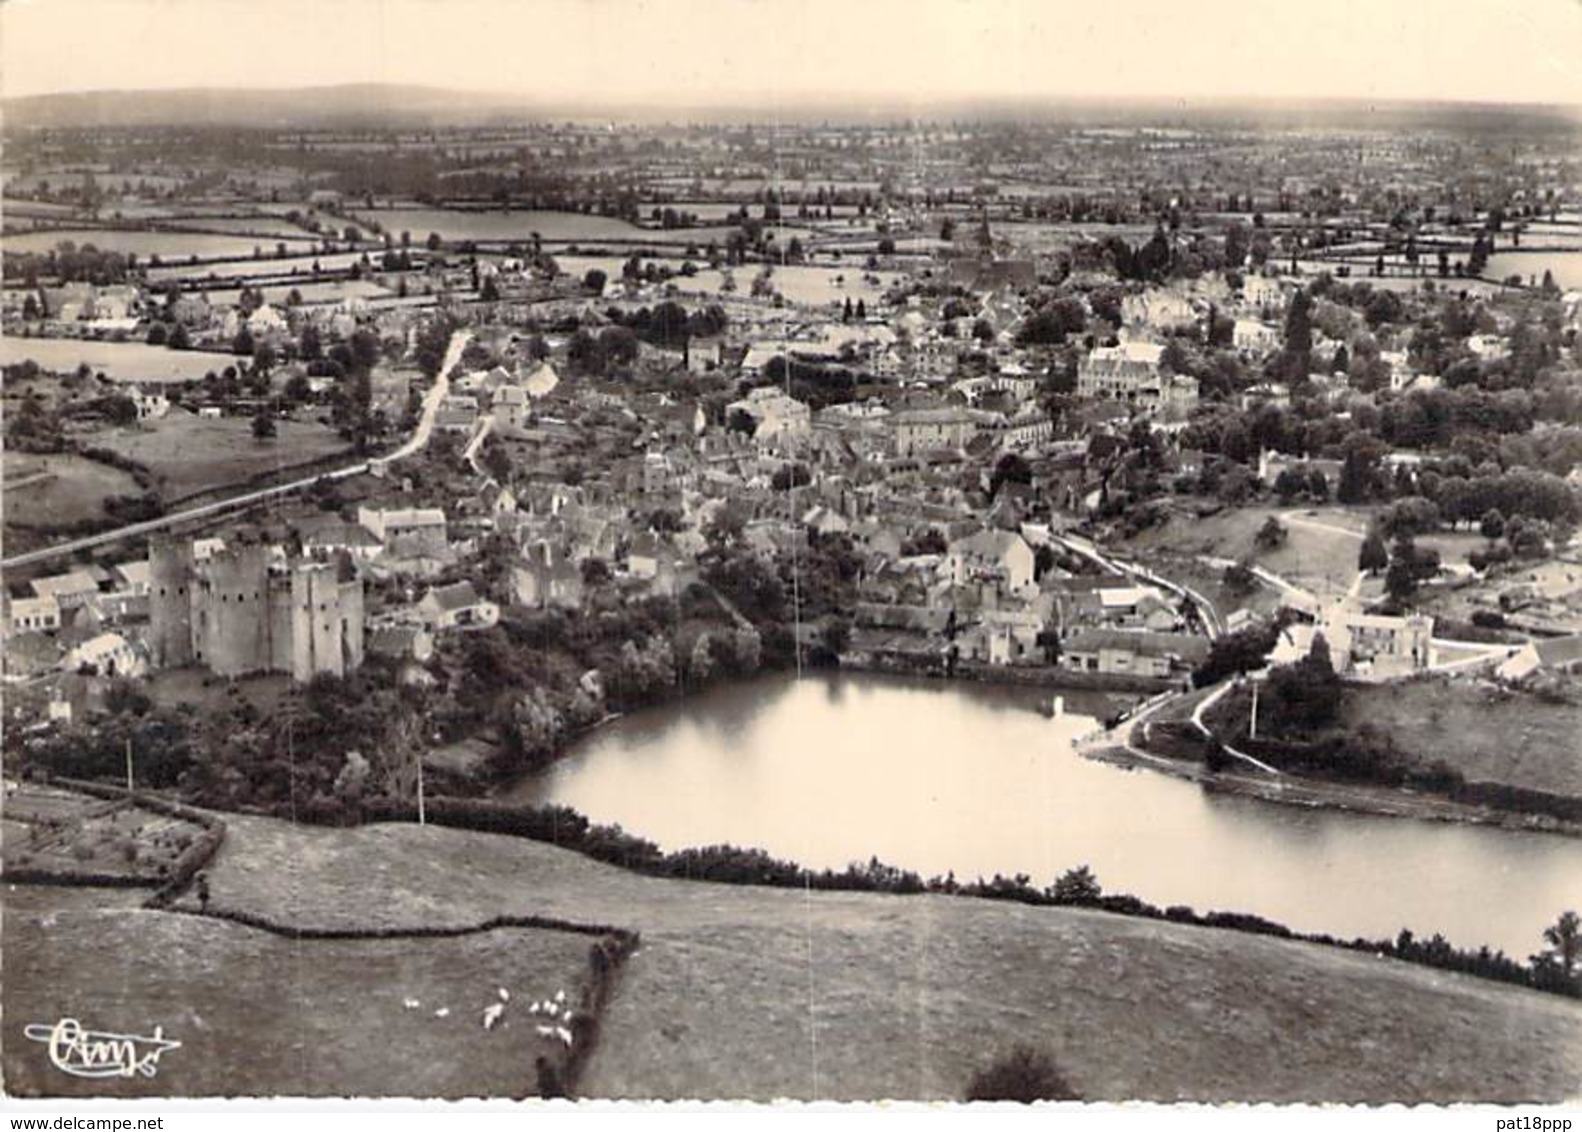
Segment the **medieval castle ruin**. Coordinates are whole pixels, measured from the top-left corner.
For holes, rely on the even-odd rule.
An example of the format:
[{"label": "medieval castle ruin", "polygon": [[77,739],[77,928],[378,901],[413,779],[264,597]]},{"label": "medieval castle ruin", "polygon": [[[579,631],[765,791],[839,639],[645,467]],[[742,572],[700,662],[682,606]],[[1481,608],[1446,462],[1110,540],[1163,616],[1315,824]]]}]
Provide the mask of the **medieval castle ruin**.
[{"label": "medieval castle ruin", "polygon": [[321,673],[344,675],[361,666],[364,652],[364,603],[362,579],[348,562],[317,559],[289,560],[273,548],[261,545],[234,545],[199,560],[190,540],[155,542],[150,549],[150,611],[149,650],[155,667],[204,666],[218,675],[229,677],[261,672],[285,672],[304,682]]}]

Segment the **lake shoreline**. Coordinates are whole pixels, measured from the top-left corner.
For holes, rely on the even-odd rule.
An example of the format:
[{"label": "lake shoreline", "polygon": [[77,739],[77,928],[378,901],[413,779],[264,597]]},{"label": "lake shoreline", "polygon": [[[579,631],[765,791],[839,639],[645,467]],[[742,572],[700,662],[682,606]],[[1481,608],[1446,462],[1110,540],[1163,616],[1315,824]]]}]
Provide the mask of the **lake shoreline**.
[{"label": "lake shoreline", "polygon": [[1107,737],[1078,745],[1077,753],[1086,759],[1128,769],[1148,770],[1199,784],[1215,792],[1296,807],[1457,824],[1492,826],[1510,831],[1553,834],[1561,837],[1582,838],[1582,825],[1541,814],[1473,805],[1390,787],[1337,783],[1285,774],[1278,779],[1207,770],[1202,764],[1158,755],[1118,743]]},{"label": "lake shoreline", "polygon": [[[577,747],[612,723],[646,712],[667,709],[737,683],[748,683],[773,677],[794,678],[819,675],[836,676],[843,674],[896,679],[949,688],[983,686],[1036,689],[1048,688],[1122,700],[1122,710],[1134,711],[1144,695],[1144,684],[1157,692],[1159,682],[1126,678],[1094,677],[1053,667],[1026,668],[980,665],[959,669],[955,674],[895,668],[863,662],[844,661],[838,665],[806,668],[800,677],[794,667],[767,669],[698,687],[677,688],[675,693],[633,710],[610,712],[570,734],[562,747],[540,767],[492,778],[480,759],[471,766],[447,768],[458,783],[465,783],[480,797],[498,799],[525,780],[547,772],[573,754]],[[1039,705],[1046,715],[1053,711],[1050,702]]]}]

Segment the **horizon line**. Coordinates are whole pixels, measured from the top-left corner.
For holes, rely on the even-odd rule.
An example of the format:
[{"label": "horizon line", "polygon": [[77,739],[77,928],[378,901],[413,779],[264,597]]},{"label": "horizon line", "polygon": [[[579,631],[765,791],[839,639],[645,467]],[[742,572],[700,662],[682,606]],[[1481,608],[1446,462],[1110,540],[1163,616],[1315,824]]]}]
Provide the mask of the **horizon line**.
[{"label": "horizon line", "polygon": [[[1028,94],[817,91],[803,89],[782,95],[715,90],[706,100],[666,98],[658,92],[638,92],[605,99],[588,98],[579,103],[590,112],[635,109],[648,99],[647,113],[705,110],[715,113],[730,109],[803,108],[826,109],[837,102],[858,104],[847,108],[852,114],[863,116],[904,109],[906,105],[938,107],[1029,107],[1040,103],[1063,104],[1151,106],[1199,104],[1219,107],[1436,106],[1563,110],[1582,113],[1582,99],[1571,102],[1549,99],[1443,94],[1269,94],[1250,92],[1129,92],[1047,91]],[[0,106],[35,100],[117,96],[231,93],[264,95],[330,91],[412,89],[484,102],[521,102],[568,110],[580,105],[545,92],[511,89],[446,86],[421,81],[369,80],[345,82],[320,82],[285,85],[253,84],[197,84],[145,87],[118,86],[70,88],[12,94],[0,89]]]}]

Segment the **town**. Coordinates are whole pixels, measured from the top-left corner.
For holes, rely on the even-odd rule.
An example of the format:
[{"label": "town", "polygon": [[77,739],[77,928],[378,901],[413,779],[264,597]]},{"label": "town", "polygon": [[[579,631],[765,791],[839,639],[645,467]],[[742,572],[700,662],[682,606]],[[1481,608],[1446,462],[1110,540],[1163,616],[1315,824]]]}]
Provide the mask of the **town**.
[{"label": "town", "polygon": [[[404,821],[517,834],[547,822],[488,808],[531,796],[607,729],[769,677],[860,681],[853,688],[1006,687],[1080,758],[1284,811],[1300,807],[1539,839],[1547,901],[1518,940],[1420,927],[1390,910],[1385,928],[1322,922],[1306,932],[1388,940],[1393,957],[1517,984],[1563,1017],[1573,1044],[1531,1068],[1518,1096],[1574,1091],[1582,970],[1573,843],[1582,832],[1582,161],[1577,118],[1522,108],[1378,120],[1222,114],[959,120],[244,127],[67,121],[25,101],[7,109],[0,356],[4,364],[6,873],[24,889],[32,876],[156,888],[178,908],[261,918],[225,855],[248,843],[312,855],[292,838],[361,837]],[[1048,891],[895,857],[878,845],[794,875],[837,889],[956,892],[1026,903],[1097,905],[1106,899],[1081,860]],[[640,873],[774,884],[778,846],[750,844],[691,862],[658,830],[591,811],[575,833],[527,834]],[[623,1078],[587,1029],[540,1026],[538,1068],[523,1090],[568,1090],[591,1056],[593,1089],[800,1088],[780,1079]],[[1377,1081],[1288,1098],[1494,1099]],[[602,973],[625,961],[626,936],[610,934],[578,1017],[623,1006]],[[1085,1099],[1152,1096],[1090,1064]],[[617,896],[547,914],[625,924]],[[1220,1081],[1178,1095],[1254,1099],[1262,1085]],[[399,1092],[401,1084],[325,1080],[315,1088]],[[849,1077],[841,1095],[898,1096]]]}]

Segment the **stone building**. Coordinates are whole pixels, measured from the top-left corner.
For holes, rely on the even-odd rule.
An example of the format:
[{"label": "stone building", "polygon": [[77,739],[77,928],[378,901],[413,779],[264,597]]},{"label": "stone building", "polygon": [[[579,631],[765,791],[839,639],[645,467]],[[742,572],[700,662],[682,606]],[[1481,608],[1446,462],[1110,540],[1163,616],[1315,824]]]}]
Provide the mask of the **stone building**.
[{"label": "stone building", "polygon": [[976,433],[976,424],[972,415],[963,409],[952,407],[901,410],[895,413],[889,418],[895,454],[900,457],[908,457],[918,453],[937,450],[955,450],[964,447]]},{"label": "stone building", "polygon": [[285,672],[304,682],[321,673],[344,675],[361,666],[364,653],[364,608],[362,580],[349,560],[305,559],[290,561],[261,545],[237,545],[197,562],[189,542],[156,542],[150,549],[150,623],[147,646],[155,668],[201,665],[218,675],[232,677],[261,672]]}]

